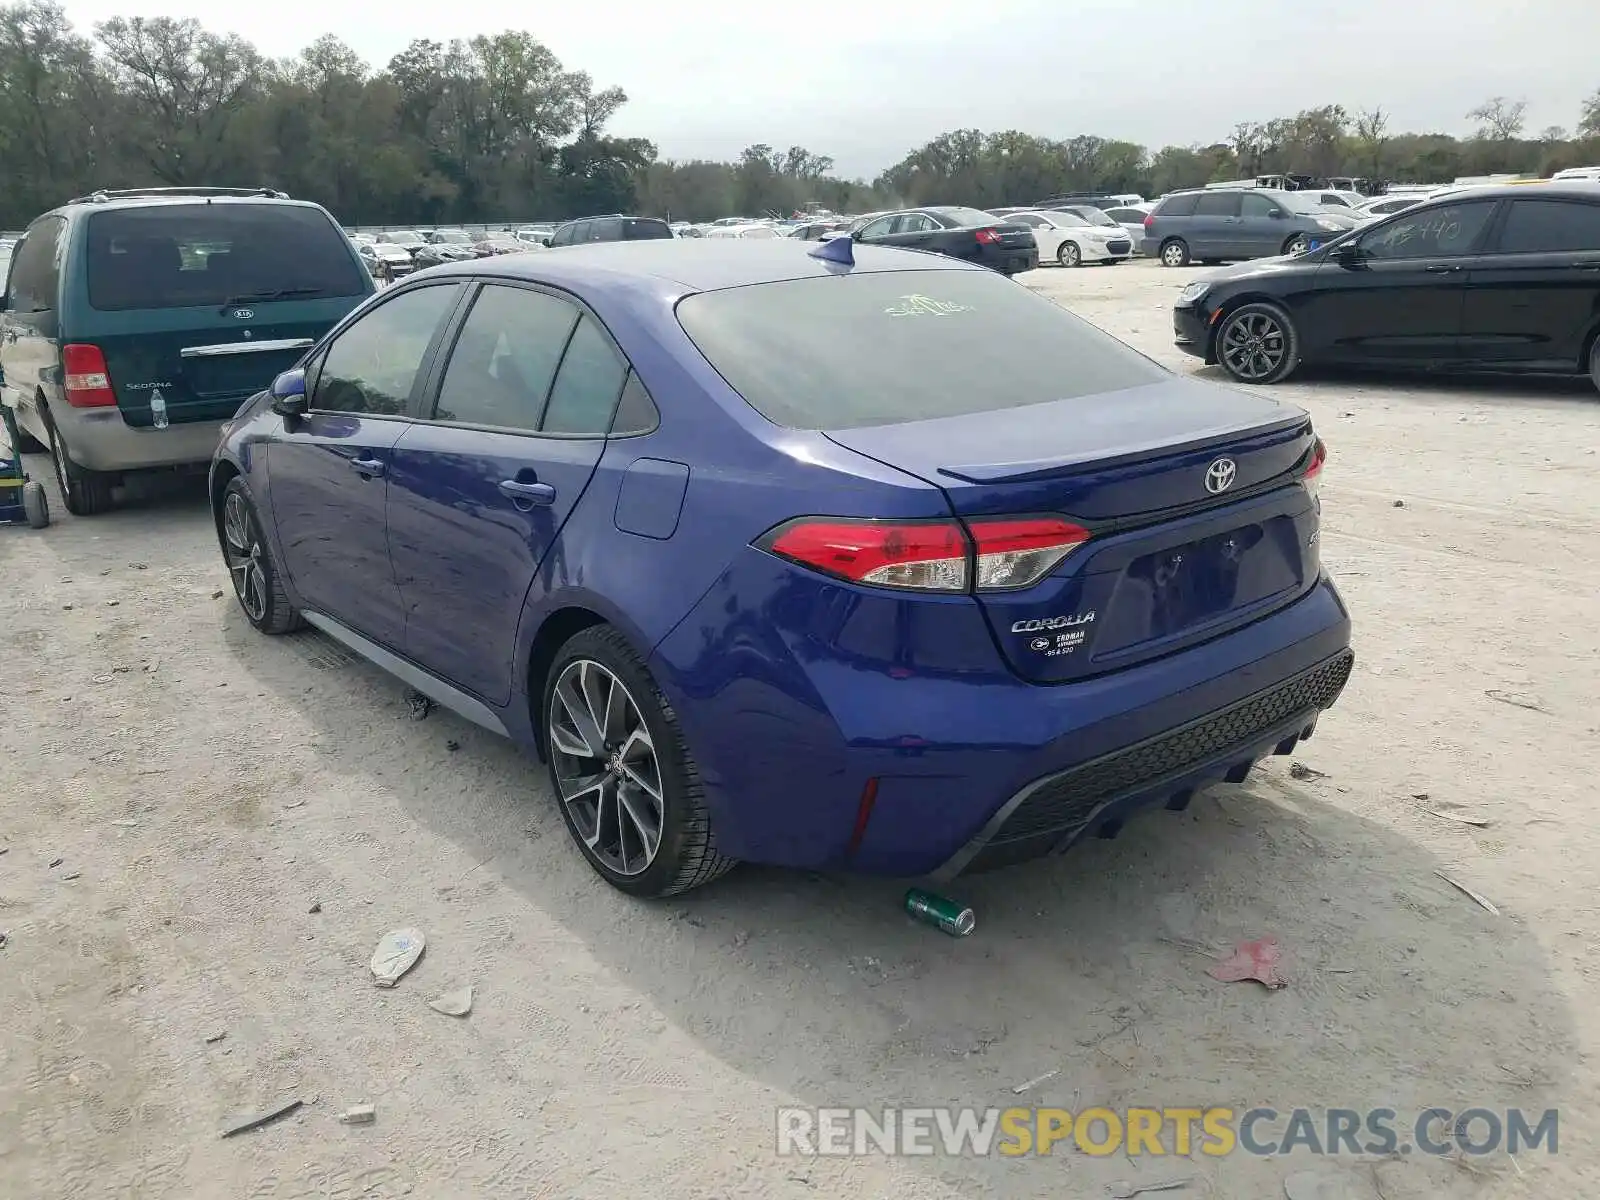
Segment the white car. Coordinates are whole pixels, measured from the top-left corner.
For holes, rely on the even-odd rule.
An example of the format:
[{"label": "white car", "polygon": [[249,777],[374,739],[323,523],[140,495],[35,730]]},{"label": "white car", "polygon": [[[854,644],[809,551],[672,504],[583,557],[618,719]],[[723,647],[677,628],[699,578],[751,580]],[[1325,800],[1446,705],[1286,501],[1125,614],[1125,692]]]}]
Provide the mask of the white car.
[{"label": "white car", "polygon": [[745,240],[775,239],[781,236],[775,229],[767,225],[748,224],[744,225],[716,225],[706,231],[705,238],[731,238]]},{"label": "white car", "polygon": [[1052,260],[1064,267],[1076,267],[1086,263],[1115,263],[1131,258],[1134,243],[1127,230],[1113,221],[1096,222],[1072,212],[1032,210],[1008,210],[1004,214],[1006,220],[1027,225],[1033,230],[1041,265]]},{"label": "white car", "polygon": [[1120,206],[1105,210],[1108,217],[1121,226],[1128,234],[1132,242],[1132,254],[1139,255],[1144,253],[1145,228],[1144,221],[1152,210],[1153,205],[1143,204]]},{"label": "white car", "polygon": [[1419,194],[1408,195],[1387,195],[1370,198],[1356,209],[1357,213],[1363,221],[1370,221],[1405,210],[1421,202],[1425,197]]}]

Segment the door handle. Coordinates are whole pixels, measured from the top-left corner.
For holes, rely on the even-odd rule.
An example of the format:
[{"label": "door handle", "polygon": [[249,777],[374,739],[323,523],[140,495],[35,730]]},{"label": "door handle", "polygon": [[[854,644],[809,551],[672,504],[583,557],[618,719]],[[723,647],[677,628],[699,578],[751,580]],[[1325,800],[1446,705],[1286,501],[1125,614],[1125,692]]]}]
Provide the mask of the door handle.
[{"label": "door handle", "polygon": [[1456,265],[1430,265],[1425,268],[1426,273],[1449,273],[1462,271],[1463,267]]},{"label": "door handle", "polygon": [[366,477],[383,476],[386,470],[386,464],[380,460],[356,458],[348,461],[348,465]]},{"label": "door handle", "polygon": [[500,491],[512,500],[520,508],[552,505],[556,498],[556,490],[552,485],[538,482],[526,482],[514,479],[500,481],[498,486]]}]

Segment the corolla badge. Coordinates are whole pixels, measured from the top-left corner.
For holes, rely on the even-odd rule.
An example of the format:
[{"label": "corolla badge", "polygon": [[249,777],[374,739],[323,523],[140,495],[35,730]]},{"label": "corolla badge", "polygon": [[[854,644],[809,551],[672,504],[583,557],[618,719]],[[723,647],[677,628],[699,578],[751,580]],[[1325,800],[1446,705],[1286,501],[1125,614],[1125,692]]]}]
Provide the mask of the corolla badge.
[{"label": "corolla badge", "polygon": [[1226,457],[1215,459],[1208,467],[1204,479],[1204,485],[1207,492],[1214,495],[1223,493],[1233,485],[1237,474],[1237,466],[1233,459]]},{"label": "corolla badge", "polygon": [[252,309],[244,308],[240,308],[235,310],[230,314],[237,319],[252,319],[255,315]]}]

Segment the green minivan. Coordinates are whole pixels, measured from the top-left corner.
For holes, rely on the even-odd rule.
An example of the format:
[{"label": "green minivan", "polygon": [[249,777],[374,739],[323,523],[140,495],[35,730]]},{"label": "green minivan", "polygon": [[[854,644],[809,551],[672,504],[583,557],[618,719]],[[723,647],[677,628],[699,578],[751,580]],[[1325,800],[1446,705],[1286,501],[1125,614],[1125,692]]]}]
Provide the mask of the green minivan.
[{"label": "green minivan", "polygon": [[28,449],[48,448],[68,512],[87,516],[110,507],[113,487],[127,471],[209,465],[223,423],[249,398],[298,361],[321,336],[374,291],[374,283],[341,229],[323,207],[266,189],[170,188],[100,192],[78,198],[35,219],[13,252],[0,317],[1,401],[14,409]]}]

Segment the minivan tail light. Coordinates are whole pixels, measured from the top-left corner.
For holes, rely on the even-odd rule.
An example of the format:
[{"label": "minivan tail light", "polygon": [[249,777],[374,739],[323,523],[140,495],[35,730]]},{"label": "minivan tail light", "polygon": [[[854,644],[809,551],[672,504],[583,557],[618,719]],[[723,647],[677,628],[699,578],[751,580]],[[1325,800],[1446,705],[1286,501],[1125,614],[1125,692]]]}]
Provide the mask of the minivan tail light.
[{"label": "minivan tail light", "polygon": [[1310,461],[1302,476],[1302,483],[1313,497],[1318,496],[1322,472],[1327,456],[1326,445],[1319,436],[1314,443]]},{"label": "minivan tail light", "polygon": [[103,353],[99,347],[91,344],[65,344],[62,349],[62,358],[65,396],[69,405],[76,408],[114,406],[117,402]]},{"label": "minivan tail light", "polygon": [[990,228],[976,230],[976,241],[981,245],[997,244],[1001,242],[1002,236],[998,230]]},{"label": "minivan tail light", "polygon": [[1035,584],[1092,536],[1088,530],[1057,517],[976,518],[964,526],[955,520],[894,521],[839,518],[800,518],[782,525],[757,542],[759,547],[803,566],[853,582],[889,588],[946,593],[1011,590]]},{"label": "minivan tail light", "polygon": [[1153,212],[1145,216],[1142,223],[1144,228],[1147,230],[1151,228],[1154,221],[1154,216]]}]

